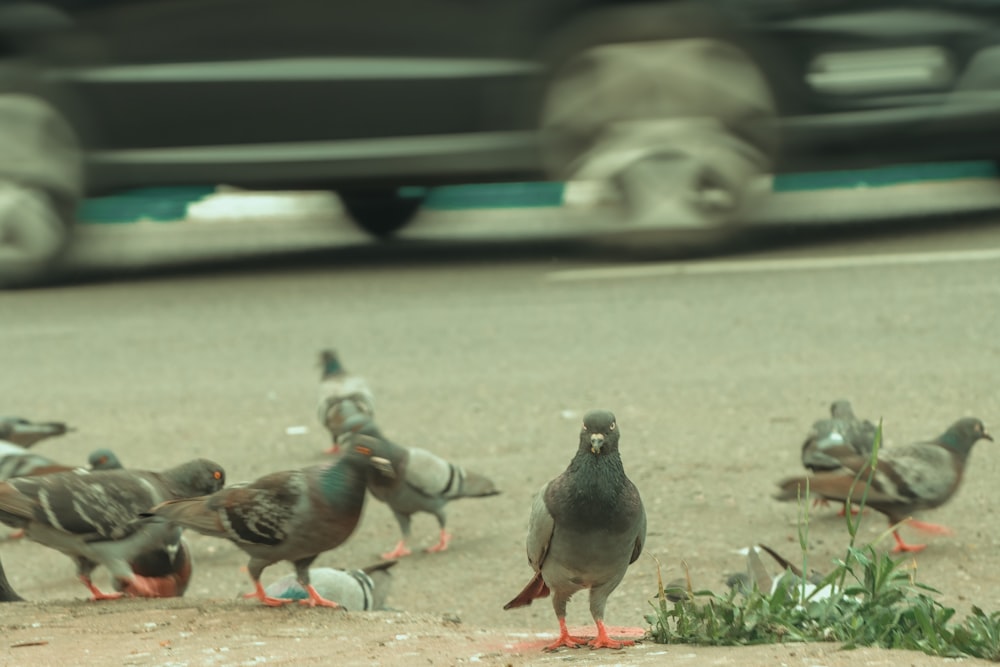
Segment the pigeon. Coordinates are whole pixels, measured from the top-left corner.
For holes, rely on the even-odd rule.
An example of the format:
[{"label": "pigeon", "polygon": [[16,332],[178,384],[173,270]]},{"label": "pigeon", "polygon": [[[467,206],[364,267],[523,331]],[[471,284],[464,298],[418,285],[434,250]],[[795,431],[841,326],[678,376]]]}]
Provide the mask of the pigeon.
[{"label": "pigeon", "polygon": [[392,551],[381,555],[387,560],[408,556],[411,552],[405,545],[410,536],[412,515],[418,512],[425,512],[435,515],[439,525],[439,541],[426,550],[431,553],[440,552],[448,548],[452,536],[446,530],[445,504],[454,499],[494,496],[500,493],[492,481],[484,476],[464,469],[424,449],[403,447],[387,439],[370,418],[358,414],[343,424],[346,432],[356,433],[360,441],[380,440],[395,474],[386,477],[375,470],[369,477],[368,488],[376,498],[389,505],[401,529],[402,537]]},{"label": "pigeon", "polygon": [[802,447],[801,457],[804,467],[812,472],[818,472],[836,470],[841,467],[840,458],[845,457],[859,456],[868,457],[871,453],[876,433],[876,426],[868,420],[859,420],[855,415],[849,400],[837,400],[830,407],[831,418],[815,421]]},{"label": "pigeon", "polygon": [[175,539],[168,540],[163,544],[157,544],[128,561],[133,573],[132,581],[114,580],[115,589],[129,596],[159,598],[182,597],[186,591],[193,572],[193,562],[189,544],[178,531]]},{"label": "pigeon", "polygon": [[621,582],[629,565],[637,560],[642,551],[646,533],[646,516],[639,492],[624,471],[619,452],[619,432],[614,414],[608,411],[591,411],[585,415],[579,441],[579,449],[564,472],[543,486],[533,501],[527,539],[527,556],[536,574],[523,590],[503,607],[507,609],[529,605],[534,599],[553,595],[553,605],[560,628],[559,638],[544,649],[551,651],[563,647],[575,648],[587,640],[569,635],[565,620],[567,604],[573,593],[590,588],[590,609],[597,628],[597,637],[587,642],[591,648],[619,648],[635,643],[628,640],[618,641],[609,637],[603,619],[608,596]]},{"label": "pigeon", "polygon": [[51,437],[63,435],[73,429],[61,422],[33,422],[23,418],[8,416],[0,416],[0,441],[4,441],[27,448],[42,440]]},{"label": "pigeon", "polygon": [[[322,597],[335,601],[348,611],[369,611],[386,609],[385,603],[391,581],[391,574],[388,570],[399,562],[391,559],[362,569],[346,570],[330,568],[311,568],[309,572],[311,582]],[[266,587],[265,591],[270,597],[292,600],[308,600],[308,594],[298,582],[295,575],[288,574]]]},{"label": "pigeon", "polygon": [[[893,527],[892,532],[896,543],[893,553],[922,551],[927,545],[905,543],[899,534],[897,525],[916,511],[935,508],[944,504],[953,496],[961,483],[969,454],[973,445],[981,439],[993,440],[980,419],[969,417],[958,420],[934,440],[881,450],[864,504],[885,515]],[[774,498],[785,501],[805,496],[807,483],[810,493],[835,501],[860,503],[871,473],[869,456],[855,456],[841,458],[841,468],[804,477],[789,478],[777,483],[781,490]],[[913,527],[932,533],[947,535],[953,534],[946,526],[910,520]]]},{"label": "pigeon", "polygon": [[308,594],[308,599],[300,601],[311,606],[339,607],[336,603],[321,596],[310,582],[309,568],[318,555],[339,546],[350,537],[359,522],[366,494],[367,470],[373,466],[382,468],[390,475],[392,469],[377,443],[374,447],[351,444],[341,456],[329,463],[296,470],[272,473],[247,484],[230,488],[202,497],[167,501],[151,509],[143,516],[163,518],[206,535],[228,539],[250,556],[247,569],[256,590],[244,596],[256,598],[267,606],[278,606],[290,602],[267,594],[259,580],[265,567],[281,561],[290,561],[294,565],[298,581]]},{"label": "pigeon", "polygon": [[0,563],[0,602],[13,602],[24,601],[24,598],[18,595],[7,579],[2,563]]},{"label": "pigeon", "polygon": [[66,554],[77,563],[78,576],[95,600],[114,599],[122,596],[122,592],[104,593],[93,584],[90,573],[99,565],[104,565],[118,581],[136,595],[155,597],[157,592],[143,589],[143,580],[135,577],[129,563],[150,550],[164,547],[179,540],[180,528],[165,521],[154,524],[137,520],[138,514],[165,500],[211,493],[223,488],[225,475],[220,465],[206,459],[196,459],[161,472],[122,470],[90,471],[82,468],[38,476],[15,478],[0,483],[0,522],[25,530],[27,538]]},{"label": "pigeon", "polygon": [[320,362],[323,369],[318,394],[318,414],[319,420],[331,434],[332,443],[327,453],[336,455],[339,451],[339,439],[345,433],[343,423],[353,415],[365,415],[374,418],[374,396],[367,383],[364,379],[345,370],[334,350],[327,349],[320,352]]},{"label": "pigeon", "polygon": [[74,467],[61,464],[45,456],[33,452],[22,446],[8,442],[0,441],[0,480],[6,480],[11,478],[46,474],[71,470]]},{"label": "pigeon", "polygon": [[103,448],[92,451],[88,458],[88,463],[91,470],[110,470],[123,468],[123,466],[115,453],[109,449]]}]

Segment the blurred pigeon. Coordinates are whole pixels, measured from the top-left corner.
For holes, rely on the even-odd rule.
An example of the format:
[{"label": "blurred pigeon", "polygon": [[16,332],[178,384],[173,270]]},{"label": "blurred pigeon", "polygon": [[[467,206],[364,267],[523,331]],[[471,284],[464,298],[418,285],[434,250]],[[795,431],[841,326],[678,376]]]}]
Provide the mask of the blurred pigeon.
[{"label": "blurred pigeon", "polygon": [[178,531],[175,539],[168,540],[165,544],[153,546],[128,561],[133,573],[132,582],[114,580],[115,589],[129,596],[164,598],[183,596],[191,579],[193,568],[193,562],[190,547]]},{"label": "blurred pigeon", "polygon": [[228,539],[250,556],[248,570],[256,589],[245,597],[255,597],[268,606],[276,606],[290,602],[267,595],[260,581],[261,573],[266,567],[281,561],[293,562],[299,582],[309,595],[303,604],[337,607],[335,602],[323,598],[310,582],[309,567],[319,554],[341,545],[353,532],[358,524],[365,500],[367,471],[372,465],[391,471],[388,460],[381,455],[378,446],[351,445],[342,456],[330,463],[297,470],[272,473],[246,485],[228,488],[208,496],[163,502],[144,515],[161,517],[206,535]]},{"label": "blurred pigeon", "polygon": [[0,521],[15,528],[23,528],[29,539],[62,552],[76,561],[79,577],[96,600],[119,598],[122,593],[103,593],[92,582],[91,573],[99,565],[103,565],[134,594],[155,597],[157,592],[143,589],[142,581],[135,578],[129,562],[146,552],[179,541],[180,528],[167,522],[144,522],[135,520],[140,513],[164,500],[212,493],[224,486],[224,472],[218,464],[204,459],[196,459],[161,472],[121,470],[91,471],[82,468],[39,476],[15,478],[0,483]]},{"label": "blurred pigeon", "polygon": [[50,437],[59,436],[73,430],[64,423],[60,422],[32,422],[24,418],[9,416],[0,416],[0,440],[8,442],[28,448],[40,441]]},{"label": "blurred pigeon", "polygon": [[[905,520],[915,511],[935,508],[947,502],[957,490],[962,480],[968,457],[973,445],[981,439],[993,440],[979,419],[969,417],[958,420],[935,440],[881,450],[864,504],[885,515],[892,526],[896,545],[892,552],[923,550],[926,545],[908,545],[899,536],[896,525]],[[779,482],[780,492],[774,497],[779,500],[793,500],[805,495],[807,482],[809,493],[835,501],[860,503],[871,471],[868,456],[854,456],[841,458],[842,467],[835,471],[817,473],[808,477],[789,478]],[[932,533],[950,535],[952,531],[944,526],[912,520],[908,521],[913,527]]]},{"label": "blurred pigeon", "polygon": [[339,439],[345,433],[343,423],[353,415],[366,415],[374,418],[374,396],[367,383],[364,379],[345,370],[334,350],[327,349],[320,352],[320,362],[323,368],[318,394],[318,415],[320,422],[328,429],[333,443],[326,453],[335,454],[339,452]]},{"label": "blurred pigeon", "polygon": [[123,466],[115,453],[109,449],[103,448],[92,451],[88,458],[88,463],[91,470],[111,470],[124,468]]},{"label": "blurred pigeon", "polygon": [[868,420],[859,420],[855,415],[849,400],[837,400],[830,407],[831,418],[815,421],[802,447],[801,456],[803,466],[812,472],[838,470],[841,466],[840,459],[844,457],[870,456],[876,433],[876,426]]},{"label": "blurred pigeon", "polygon": [[370,475],[368,487],[374,496],[389,505],[401,529],[402,537],[393,550],[381,556],[387,560],[408,556],[412,552],[405,546],[411,532],[411,516],[418,512],[428,512],[437,518],[440,531],[438,543],[428,548],[428,552],[439,552],[447,549],[451,536],[446,530],[445,504],[454,499],[494,496],[500,493],[491,480],[480,474],[468,471],[424,449],[403,447],[387,439],[370,418],[358,415],[344,423],[345,432],[358,433],[356,442],[381,441],[394,473],[391,477],[375,472]]},{"label": "blurred pigeon", "polygon": [[[389,569],[399,561],[382,561],[384,562],[361,569],[345,570],[330,568],[310,568],[309,573],[311,583],[323,598],[334,601],[348,611],[384,610],[391,579]],[[309,596],[298,582],[295,575],[288,574],[266,587],[265,591],[267,595],[276,598],[291,600],[307,600]]]},{"label": "blurred pigeon", "polygon": [[30,451],[25,447],[8,442],[0,441],[0,481],[17,477],[47,474],[72,470],[72,466],[63,465],[45,456]]},{"label": "blurred pigeon", "polygon": [[13,602],[24,601],[24,599],[17,594],[7,579],[2,563],[0,563],[0,602]]},{"label": "blurred pigeon", "polygon": [[553,594],[553,605],[560,627],[560,637],[545,649],[574,648],[587,640],[569,635],[565,620],[567,604],[573,593],[590,588],[590,609],[597,628],[597,637],[588,642],[591,648],[619,648],[634,643],[628,640],[618,641],[609,637],[603,621],[607,597],[621,582],[629,565],[641,555],[646,533],[646,516],[639,492],[625,473],[619,453],[619,432],[614,415],[608,411],[591,411],[584,418],[577,453],[563,473],[543,486],[534,499],[530,517],[527,544],[528,560],[535,572],[533,579],[504,609],[528,605],[535,599]]}]

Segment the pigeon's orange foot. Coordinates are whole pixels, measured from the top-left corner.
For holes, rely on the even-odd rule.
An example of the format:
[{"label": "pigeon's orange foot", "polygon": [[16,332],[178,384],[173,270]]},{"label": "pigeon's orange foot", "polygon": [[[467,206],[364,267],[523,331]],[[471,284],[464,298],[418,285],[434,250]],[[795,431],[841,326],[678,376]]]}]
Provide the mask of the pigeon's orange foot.
[{"label": "pigeon's orange foot", "polygon": [[440,534],[439,542],[435,545],[427,548],[426,551],[429,553],[435,553],[447,550],[452,536],[443,529]]},{"label": "pigeon's orange foot", "polygon": [[954,536],[954,531],[948,527],[940,524],[929,523],[911,519],[906,523],[914,528],[927,533],[945,536]]},{"label": "pigeon's orange foot", "polygon": [[91,602],[92,601],[115,600],[123,597],[123,593],[114,592],[112,593],[104,593],[93,584],[89,577],[81,575],[79,578],[92,594]]},{"label": "pigeon's orange foot", "polygon": [[8,534],[7,539],[10,540],[17,540],[25,538],[25,531],[22,529],[18,529]]},{"label": "pigeon's orange foot", "polygon": [[598,636],[588,643],[591,649],[605,648],[616,649],[620,649],[627,646],[634,646],[635,642],[632,640],[615,640],[610,637],[603,622],[599,621],[597,623]]},{"label": "pigeon's orange foot", "polygon": [[405,547],[405,540],[400,540],[392,551],[381,554],[381,558],[387,560],[391,560],[411,555],[411,550]]},{"label": "pigeon's orange foot", "polygon": [[[122,590],[123,594],[132,597],[154,598],[169,597],[174,597],[170,590],[168,578],[163,578],[147,577],[140,575],[133,575],[132,579],[122,581]],[[160,584],[165,584],[162,588]]]},{"label": "pigeon's orange foot", "polygon": [[342,607],[336,602],[324,598],[318,593],[314,587],[311,584],[304,587],[310,597],[307,599],[299,600],[299,603],[313,608],[318,606],[338,609]]},{"label": "pigeon's orange foot", "polygon": [[894,530],[893,535],[897,545],[892,549],[892,553],[898,553],[909,552],[914,553],[922,551],[926,548],[925,544],[906,544],[898,534]]},{"label": "pigeon's orange foot", "polygon": [[328,449],[324,450],[326,454],[335,455],[340,454],[340,447],[338,443],[333,443]]},{"label": "pigeon's orange foot", "polygon": [[264,605],[272,607],[279,607],[291,602],[291,600],[271,597],[266,594],[262,585],[259,581],[255,581],[255,592],[244,594],[245,599],[255,598],[261,601]]},{"label": "pigeon's orange foot", "polygon": [[587,638],[577,637],[570,635],[564,618],[559,618],[560,632],[559,638],[551,644],[545,646],[543,650],[549,652],[557,650],[560,648],[578,648],[587,642]]},{"label": "pigeon's orange foot", "polygon": [[[861,512],[856,506],[851,506],[851,516],[857,516]],[[841,509],[837,512],[837,516],[843,517],[847,514],[842,506]]]}]

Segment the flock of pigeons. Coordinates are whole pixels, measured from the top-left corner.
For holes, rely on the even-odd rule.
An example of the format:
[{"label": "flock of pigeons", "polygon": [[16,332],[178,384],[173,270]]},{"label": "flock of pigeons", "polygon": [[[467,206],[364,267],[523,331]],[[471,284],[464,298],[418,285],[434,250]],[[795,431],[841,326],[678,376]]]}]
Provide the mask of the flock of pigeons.
[{"label": "flock of pigeons", "polygon": [[[446,551],[451,537],[446,528],[445,505],[455,499],[499,494],[494,482],[423,449],[405,447],[390,440],[375,425],[375,397],[364,379],[345,370],[334,350],[323,350],[317,415],[331,435],[331,462],[267,475],[252,482],[226,485],[225,470],[215,462],[199,458],[160,472],[124,469],[112,451],[98,450],[90,456],[88,469],[61,465],[28,450],[37,440],[67,432],[66,425],[0,417],[0,521],[34,541],[64,553],[76,562],[78,576],[96,601],[126,596],[169,597],[184,594],[192,572],[192,556],[183,536],[184,528],[230,541],[246,553],[254,591],[244,596],[275,607],[297,599],[301,604],[352,609],[381,608],[386,591],[376,583],[400,557],[408,556],[411,516],[422,511],[436,516],[440,529],[438,542],[427,551]],[[516,608],[551,595],[561,634],[546,650],[564,647],[620,648],[632,642],[610,638],[603,621],[607,599],[643,550],[647,521],[639,491],[626,475],[619,452],[620,429],[613,413],[596,409],[584,417],[577,451],[564,472],[543,486],[532,502],[526,547],[533,578],[504,608]],[[922,550],[923,546],[904,543],[895,526],[915,511],[941,506],[957,491],[971,447],[980,439],[992,439],[978,418],[961,418],[935,440],[879,451],[874,470],[871,466],[876,429],[870,421],[857,419],[846,400],[831,405],[831,417],[816,422],[802,448],[802,463],[812,474],[780,481],[777,500],[801,499],[810,494],[818,501],[861,503],[884,514],[893,526],[897,552]],[[349,571],[310,567],[318,556],[343,544],[356,530],[368,492],[389,506],[400,526],[401,538],[377,566]],[[598,631],[595,638],[570,636],[565,619],[569,598],[585,588],[590,591],[590,609]],[[264,569],[283,560],[292,563],[296,573],[265,588],[260,581]],[[90,577],[97,565],[111,572],[114,592],[102,592]],[[21,600],[6,580],[0,565],[0,601]],[[909,525],[938,533],[949,532],[942,526],[912,521]]]}]

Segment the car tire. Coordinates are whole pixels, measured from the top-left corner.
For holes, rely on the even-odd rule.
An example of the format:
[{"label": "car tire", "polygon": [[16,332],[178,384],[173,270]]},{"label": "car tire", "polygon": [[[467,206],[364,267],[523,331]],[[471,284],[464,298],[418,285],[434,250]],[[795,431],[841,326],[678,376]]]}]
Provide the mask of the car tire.
[{"label": "car tire", "polygon": [[[616,237],[648,254],[655,252],[648,242],[654,230],[669,232],[677,241],[713,243],[739,229],[771,169],[776,147],[776,109],[770,86],[751,57],[740,46],[721,37],[717,27],[692,21],[672,22],[661,12],[642,20],[644,8],[630,9],[626,20],[605,17],[606,32],[592,27],[589,37],[599,43],[581,47],[554,67],[540,115],[546,173],[552,178],[569,181],[591,181],[615,194],[619,211],[601,242],[612,243]],[[696,36],[669,34],[689,26]],[[627,239],[633,231],[643,240],[637,244]],[[633,38],[627,36],[630,25],[641,32]],[[653,35],[659,25],[666,34],[658,38]]]},{"label": "car tire", "polygon": [[75,132],[55,107],[33,89],[29,69],[0,61],[0,144],[4,147],[0,154],[0,287],[22,287],[36,283],[55,273],[70,248],[74,236],[76,213],[84,191],[82,151]]},{"label": "car tire", "polygon": [[409,223],[418,213],[425,198],[422,194],[402,192],[397,188],[380,188],[376,189],[342,190],[338,191],[338,195],[344,208],[358,227],[377,238],[384,239],[389,238]]}]

